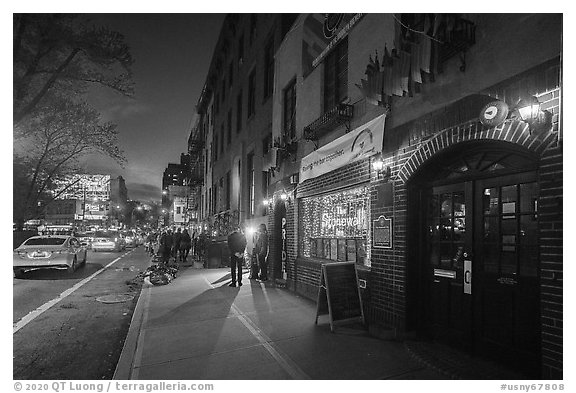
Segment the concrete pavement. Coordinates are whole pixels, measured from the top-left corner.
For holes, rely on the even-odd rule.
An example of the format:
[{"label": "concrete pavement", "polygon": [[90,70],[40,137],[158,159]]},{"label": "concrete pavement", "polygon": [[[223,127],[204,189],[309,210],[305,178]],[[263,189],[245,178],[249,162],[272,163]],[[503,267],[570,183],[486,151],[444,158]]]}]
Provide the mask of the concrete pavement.
[{"label": "concrete pavement", "polygon": [[164,287],[145,284],[135,310],[131,326],[113,379],[180,380],[217,380],[346,379],[440,379],[444,377],[413,358],[401,342],[385,341],[368,336],[364,330],[344,327],[331,334],[327,316],[320,317],[319,324],[315,326],[316,304],[284,289],[247,279],[246,271],[242,287],[229,287],[230,277],[228,269],[196,269],[192,267],[182,267],[176,279]]},{"label": "concrete pavement", "polygon": [[191,264],[182,266],[175,280],[164,286],[145,284],[135,310],[128,335],[113,379],[156,380],[362,380],[395,379],[429,380],[436,379],[522,379],[522,377],[503,369],[500,365],[476,359],[441,345],[416,341],[404,342],[374,338],[360,327],[340,327],[332,334],[327,317],[322,315],[315,326],[316,303],[287,290],[248,279],[248,271],[244,272],[243,287],[229,287],[230,275],[228,268],[210,269],[194,268]]}]

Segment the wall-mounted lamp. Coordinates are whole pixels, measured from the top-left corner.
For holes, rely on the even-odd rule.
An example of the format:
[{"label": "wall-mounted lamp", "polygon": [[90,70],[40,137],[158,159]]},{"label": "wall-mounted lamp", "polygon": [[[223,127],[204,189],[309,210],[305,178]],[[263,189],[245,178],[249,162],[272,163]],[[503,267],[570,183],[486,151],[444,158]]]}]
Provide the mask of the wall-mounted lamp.
[{"label": "wall-mounted lamp", "polygon": [[540,132],[550,128],[552,124],[552,113],[546,110],[541,110],[541,104],[536,96],[532,96],[527,99],[521,99],[516,106],[518,117],[529,125],[530,131]]},{"label": "wall-mounted lamp", "polygon": [[384,161],[381,154],[377,154],[374,158],[372,162],[372,168],[376,171],[377,175],[377,179],[388,180],[391,176],[391,169],[389,165],[385,167],[384,162]]}]

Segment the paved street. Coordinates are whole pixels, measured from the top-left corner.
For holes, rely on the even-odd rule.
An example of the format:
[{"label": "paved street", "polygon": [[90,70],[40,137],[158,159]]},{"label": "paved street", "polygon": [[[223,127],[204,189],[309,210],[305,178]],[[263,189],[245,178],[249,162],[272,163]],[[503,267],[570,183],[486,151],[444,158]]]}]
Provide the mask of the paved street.
[{"label": "paved street", "polygon": [[64,271],[35,271],[26,273],[23,279],[14,279],[13,313],[14,323],[13,346],[13,375],[14,379],[108,379],[112,377],[125,337],[141,286],[131,282],[137,275],[149,265],[149,258],[141,248],[121,253],[88,253],[87,264],[70,275]]}]

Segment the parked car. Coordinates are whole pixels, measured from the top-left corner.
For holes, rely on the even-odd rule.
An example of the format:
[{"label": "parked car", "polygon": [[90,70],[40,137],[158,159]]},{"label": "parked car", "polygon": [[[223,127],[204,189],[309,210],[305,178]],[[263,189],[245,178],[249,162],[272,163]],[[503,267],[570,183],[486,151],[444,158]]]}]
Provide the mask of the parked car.
[{"label": "parked car", "polygon": [[115,251],[120,252],[126,248],[126,244],[123,237],[119,232],[113,231],[102,231],[100,232],[96,232],[92,244],[92,249],[94,252],[103,251]]},{"label": "parked car", "polygon": [[87,256],[87,251],[86,246],[73,236],[61,235],[43,235],[39,236],[33,236],[26,240],[18,247],[13,251],[13,267],[15,276],[18,278],[22,277],[25,272],[29,270],[44,269],[48,268],[53,269],[66,269],[70,272],[74,272],[79,266],[85,265]]}]

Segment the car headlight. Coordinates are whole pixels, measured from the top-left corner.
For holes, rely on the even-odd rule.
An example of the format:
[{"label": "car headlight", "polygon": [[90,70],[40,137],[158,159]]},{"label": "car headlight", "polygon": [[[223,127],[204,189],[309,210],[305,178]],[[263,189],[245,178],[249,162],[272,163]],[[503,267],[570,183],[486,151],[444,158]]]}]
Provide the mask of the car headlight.
[{"label": "car headlight", "polygon": [[17,251],[17,254],[21,257],[23,257],[27,255],[27,252],[25,251]]},{"label": "car headlight", "polygon": [[114,238],[114,241],[117,242],[118,240],[118,238]]}]

